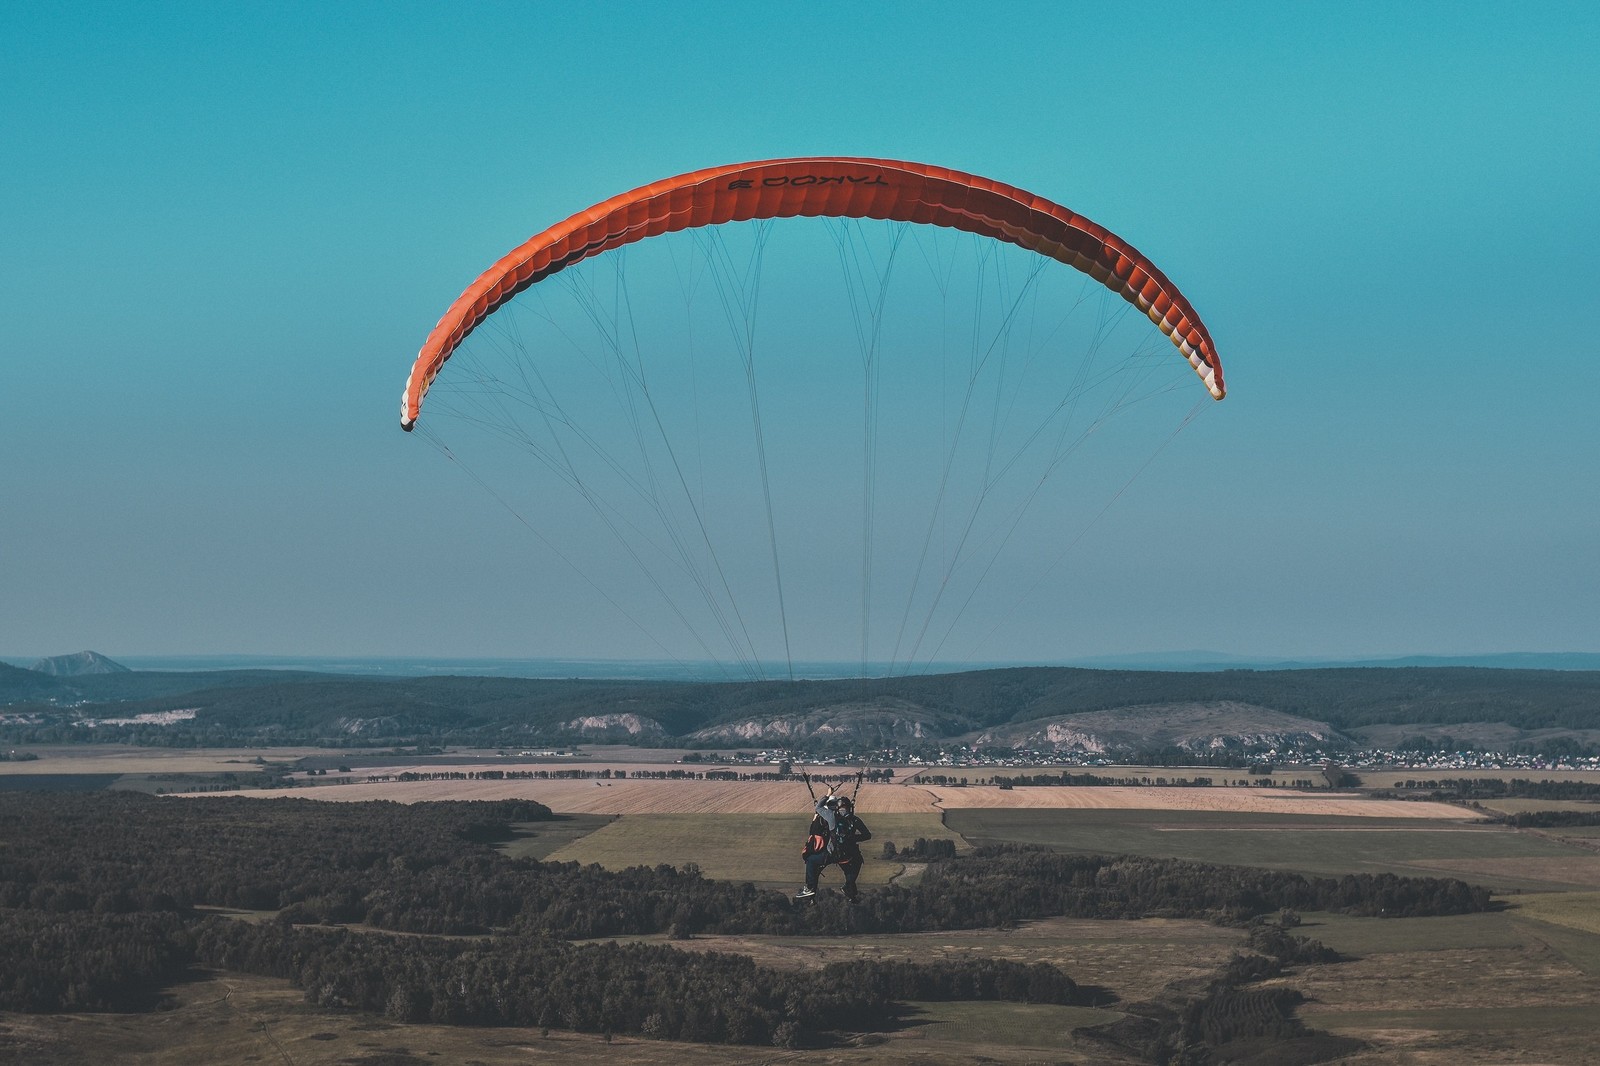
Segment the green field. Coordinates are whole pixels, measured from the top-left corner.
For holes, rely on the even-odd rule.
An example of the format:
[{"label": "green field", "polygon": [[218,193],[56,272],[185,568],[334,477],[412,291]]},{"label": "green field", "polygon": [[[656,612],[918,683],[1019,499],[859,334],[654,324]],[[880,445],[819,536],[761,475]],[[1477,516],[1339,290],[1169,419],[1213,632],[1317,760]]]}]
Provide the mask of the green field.
[{"label": "green field", "polygon": [[498,850],[511,857],[544,860],[561,849],[613,822],[617,816],[603,815],[572,814],[556,816],[555,820],[526,823],[515,823],[516,837],[499,846]]},{"label": "green field", "polygon": [[1382,1030],[1407,1029],[1485,1031],[1516,1029],[1558,1030],[1588,1028],[1594,1022],[1595,1008],[1590,1005],[1561,1007],[1493,1007],[1335,1012],[1305,1011],[1300,1017],[1313,1027],[1345,1031],[1377,1029]]},{"label": "green field", "polygon": [[1452,950],[1518,948],[1528,940],[1526,931],[1506,913],[1500,912],[1420,918],[1395,918],[1377,919],[1318,912],[1302,914],[1303,924],[1293,932],[1320,941],[1343,954],[1354,956]]},{"label": "green field", "polygon": [[1600,892],[1576,892],[1572,893],[1551,893],[1519,897],[1511,902],[1512,911],[1518,916],[1563,926],[1600,936]]},{"label": "green field", "polygon": [[84,792],[107,788],[114,784],[121,775],[88,773],[70,774],[0,773],[0,792],[16,791]]},{"label": "green field", "polygon": [[1600,812],[1600,803],[1590,801],[1509,797],[1477,800],[1478,805],[1486,809],[1506,814],[1546,811]]},{"label": "green field", "polygon": [[1219,965],[1243,946],[1245,932],[1201,920],[1153,918],[1130,920],[1057,918],[1019,923],[1015,928],[1000,930],[983,928],[922,933],[833,936],[789,936],[726,934],[697,934],[688,941],[673,941],[663,934],[617,939],[669,945],[679,949],[747,955],[761,965],[781,969],[819,969],[832,963],[856,960],[934,962],[992,957],[1026,965],[1045,963],[1059,967],[1082,986],[1098,988],[1112,1005],[1138,1002],[1157,997],[1169,983],[1210,980]]},{"label": "green field", "polygon": [[1049,1049],[1070,1049],[1075,1044],[1071,1033],[1076,1028],[1109,1024],[1126,1016],[1117,1011],[1086,1007],[1033,1004],[978,1002],[913,1002],[904,1018],[908,1027],[929,1039],[980,1047],[993,1045]]},{"label": "green field", "polygon": [[[1457,876],[1503,891],[1559,891],[1593,887],[1595,853],[1546,835],[1513,831],[1500,826],[1418,820],[1198,811],[999,809],[971,808],[936,814],[878,814],[869,819],[875,838],[862,848],[867,861],[861,880],[866,885],[887,883],[905,870],[901,863],[880,860],[882,842],[890,839],[903,849],[918,837],[955,839],[959,848],[998,843],[1024,843],[1086,853],[1133,854],[1265,867],[1321,875],[1385,871],[1407,876]],[[534,835],[511,842],[503,850],[512,855],[599,864],[612,870],[638,865],[697,863],[706,877],[780,885],[800,880],[804,823],[792,815],[635,814],[617,818],[585,816],[523,827]],[[825,882],[838,881],[836,871],[825,875]],[[1529,860],[1529,869],[1519,869],[1517,860]]]},{"label": "green field", "polygon": [[1591,840],[1600,839],[1600,825],[1595,826],[1567,826],[1555,827],[1542,830],[1546,835],[1585,840]]},{"label": "green field", "polygon": [[1600,1013],[1600,935],[1522,918],[1516,910],[1419,919],[1366,919],[1310,913],[1296,932],[1320,940],[1344,954],[1346,962],[1305,967],[1289,982],[1308,997],[1298,1016],[1311,1026],[1371,1041],[1379,1057],[1351,1061],[1439,1063],[1571,1063],[1597,1061],[1593,1021]]},{"label": "green field", "polygon": [[[967,808],[947,811],[946,824],[974,845],[1011,842],[1034,844],[1075,852],[1142,855],[1273,868],[1320,875],[1386,871],[1407,876],[1457,876],[1499,889],[1554,890],[1589,884],[1580,876],[1561,881],[1546,873],[1539,878],[1509,872],[1502,866],[1473,875],[1470,861],[1533,858],[1591,861],[1595,854],[1551,839],[1495,826],[1414,820],[1193,811],[996,809]],[[1443,869],[1423,864],[1441,860],[1465,862],[1469,868]]]},{"label": "green field", "polygon": [[[808,822],[804,816],[760,814],[638,814],[624,816],[548,855],[549,861],[595,863],[612,870],[635,866],[697,864],[706,877],[766,884],[797,884],[804,878],[801,851]],[[917,838],[954,839],[962,849],[965,842],[942,825],[937,813],[877,814],[865,818],[875,837],[861,848],[866,860],[860,879],[863,885],[885,884],[906,870],[904,863],[880,861],[883,840],[907,847]],[[824,872],[823,885],[842,885],[842,878],[836,869]]]}]

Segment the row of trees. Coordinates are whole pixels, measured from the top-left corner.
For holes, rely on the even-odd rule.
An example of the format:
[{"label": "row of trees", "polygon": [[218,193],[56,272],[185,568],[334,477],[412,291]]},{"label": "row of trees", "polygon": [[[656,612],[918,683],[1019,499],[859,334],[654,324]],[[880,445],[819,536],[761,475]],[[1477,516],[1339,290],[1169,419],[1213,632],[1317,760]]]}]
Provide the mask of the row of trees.
[{"label": "row of trees", "polygon": [[1411,790],[1429,790],[1437,798],[1451,800],[1491,799],[1516,797],[1555,800],[1579,800],[1600,801],[1600,783],[1590,781],[1511,778],[1479,778],[1406,779],[1397,783],[1394,787]]},{"label": "row of trees", "polygon": [[942,838],[927,839],[919,837],[908,847],[898,849],[893,841],[885,840],[882,846],[882,858],[886,860],[899,860],[903,862],[925,862],[956,858],[956,845],[954,840]]},{"label": "row of trees", "polygon": [[1600,825],[1600,809],[1584,811],[1580,810],[1566,810],[1521,812],[1508,816],[1507,821],[1516,827],[1541,828],[1551,828],[1593,826]]}]

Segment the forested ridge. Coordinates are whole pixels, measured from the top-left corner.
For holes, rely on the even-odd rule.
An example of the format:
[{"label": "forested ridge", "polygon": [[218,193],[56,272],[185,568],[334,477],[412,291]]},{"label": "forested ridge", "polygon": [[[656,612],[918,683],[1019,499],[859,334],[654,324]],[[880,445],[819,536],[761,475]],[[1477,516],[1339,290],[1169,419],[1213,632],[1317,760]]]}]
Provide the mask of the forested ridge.
[{"label": "forested ridge", "polygon": [[[117,674],[61,679],[12,668],[0,673],[0,703],[12,704],[13,720],[0,725],[0,738],[11,743],[53,743],[83,739],[192,747],[264,742],[351,745],[410,743],[498,745],[575,739],[565,724],[587,717],[633,713],[658,723],[669,739],[738,720],[798,717],[825,707],[866,706],[881,700],[915,711],[946,736],[1076,713],[1187,703],[1235,703],[1322,721],[1344,731],[1378,723],[1504,722],[1521,729],[1600,727],[1600,672],[1438,667],[1309,669],[1268,671],[1168,672],[1040,667],[877,679],[706,683],[698,682],[555,680],[473,677],[374,679],[248,671],[219,674]],[[76,714],[122,717],[194,708],[192,719],[159,726],[138,723],[97,727],[92,735],[62,719],[58,709],[70,703]]]},{"label": "forested ridge", "polygon": [[[657,933],[680,939],[700,932],[835,935],[989,927],[1058,914],[1097,918],[1197,917],[1239,924],[1292,909],[1418,915],[1482,910],[1488,895],[1459,881],[1368,875],[1328,878],[1164,860],[1069,855],[1016,846],[933,863],[918,883],[873,891],[857,907],[831,897],[798,906],[784,895],[664,866],[621,871],[509,858],[490,846],[522,826],[550,821],[549,809],[528,801],[328,804],[296,799],[162,799],[130,793],[12,794],[0,795],[0,1009],[143,1010],[155,1004],[156,992],[196,964],[289,978],[315,1003],[380,1011],[398,1019],[551,1026],[697,1040],[798,1044],[830,1031],[860,1029],[897,998],[998,998],[1057,1003],[1083,1002],[1089,995],[1058,969],[985,960],[889,968],[860,965],[805,974],[769,972],[744,958],[680,952],[668,945],[572,944],[574,940]],[[210,907],[276,912],[260,924],[215,915]],[[1266,957],[1300,957],[1293,937],[1256,947]],[[455,934],[451,939],[392,935],[396,932]],[[356,922],[390,932],[352,932]]]}]

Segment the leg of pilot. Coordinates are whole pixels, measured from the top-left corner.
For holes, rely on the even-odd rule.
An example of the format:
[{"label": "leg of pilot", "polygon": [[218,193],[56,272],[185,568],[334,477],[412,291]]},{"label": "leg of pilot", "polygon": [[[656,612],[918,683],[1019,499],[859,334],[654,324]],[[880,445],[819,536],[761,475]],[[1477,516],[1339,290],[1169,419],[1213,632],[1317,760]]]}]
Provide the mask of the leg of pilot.
[{"label": "leg of pilot", "polygon": [[845,876],[844,893],[847,899],[853,902],[858,898],[857,893],[856,881],[862,866],[860,860],[846,861],[840,863],[841,869]]},{"label": "leg of pilot", "polygon": [[823,852],[818,852],[806,857],[806,888],[813,892],[817,890],[820,873],[831,861],[830,856]]}]

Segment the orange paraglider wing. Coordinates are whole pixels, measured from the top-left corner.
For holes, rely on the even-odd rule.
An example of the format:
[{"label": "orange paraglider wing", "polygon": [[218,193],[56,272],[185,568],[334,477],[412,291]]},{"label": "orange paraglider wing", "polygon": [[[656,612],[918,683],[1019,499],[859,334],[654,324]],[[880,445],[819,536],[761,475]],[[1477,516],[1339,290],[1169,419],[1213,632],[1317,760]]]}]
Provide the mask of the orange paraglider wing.
[{"label": "orange paraglider wing", "polygon": [[1044,198],[992,180],[936,166],[868,158],[822,157],[762,161],[711,168],[655,182],[602,202],[538,234],[499,260],[458,297],[429,335],[412,368],[402,400],[401,427],[411,430],[429,387],[453,352],[480,323],[517,293],[575,263],[608,250],[663,233],[730,222],[802,216],[871,218],[948,227],[1016,244],[1085,272],[1147,314],[1188,360],[1214,398],[1225,396],[1222,368],[1209,333],[1186,298],[1146,257],[1106,229]]}]

